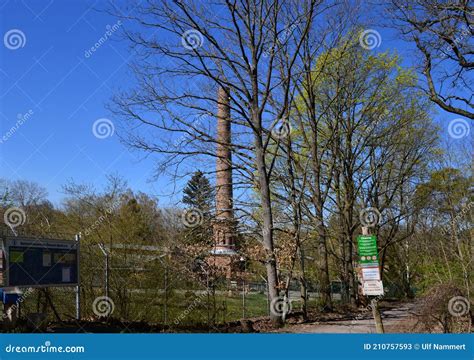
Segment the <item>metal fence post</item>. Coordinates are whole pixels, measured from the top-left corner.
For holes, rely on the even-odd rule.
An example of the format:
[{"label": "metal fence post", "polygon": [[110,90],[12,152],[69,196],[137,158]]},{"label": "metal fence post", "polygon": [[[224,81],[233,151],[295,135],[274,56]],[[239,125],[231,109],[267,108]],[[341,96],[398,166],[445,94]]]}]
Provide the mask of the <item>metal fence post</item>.
[{"label": "metal fence post", "polygon": [[76,320],[80,321],[81,317],[81,313],[80,292],[80,243],[81,235],[80,233],[75,235],[75,240],[77,244],[77,276],[76,297]]}]

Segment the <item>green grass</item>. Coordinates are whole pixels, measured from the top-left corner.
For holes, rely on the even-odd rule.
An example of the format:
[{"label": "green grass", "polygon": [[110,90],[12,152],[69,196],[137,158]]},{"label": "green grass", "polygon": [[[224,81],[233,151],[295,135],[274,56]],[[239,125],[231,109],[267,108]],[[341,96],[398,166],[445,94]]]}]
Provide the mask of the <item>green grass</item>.
[{"label": "green grass", "polygon": [[[241,294],[225,294],[220,293],[209,297],[209,302],[206,294],[189,292],[185,293],[179,292],[169,296],[167,303],[167,323],[173,326],[186,325],[201,323],[208,323],[208,316],[211,322],[220,323],[239,320],[243,317],[243,303]],[[152,322],[164,323],[165,301],[164,296],[156,297],[150,303],[145,297],[135,297],[133,303],[134,312],[141,320]],[[252,317],[268,315],[266,294],[247,294],[245,298],[245,318]]]},{"label": "green grass", "polygon": [[[167,324],[173,327],[185,326],[199,324],[207,324],[209,316],[211,322],[218,324],[242,319],[243,311],[242,294],[238,292],[217,292],[214,299],[211,293],[208,300],[206,292],[184,291],[175,290],[168,293],[168,298],[166,302]],[[112,291],[110,295],[114,303],[114,311],[111,316],[124,321],[142,321],[152,324],[165,324],[165,297],[163,292],[149,290],[141,293],[131,292],[125,300]],[[51,298],[56,309],[63,320],[69,319],[75,315],[75,295],[72,289],[56,289],[50,289]],[[251,293],[245,295],[245,318],[268,315],[266,294],[256,293]],[[92,319],[96,317],[93,311],[92,304],[96,296],[103,296],[103,292],[98,290],[93,294],[88,294],[87,298],[82,298],[81,307],[82,319]],[[21,309],[22,317],[28,313],[37,311],[37,290],[22,301]],[[55,320],[52,310],[48,306],[46,311],[50,320]]]}]

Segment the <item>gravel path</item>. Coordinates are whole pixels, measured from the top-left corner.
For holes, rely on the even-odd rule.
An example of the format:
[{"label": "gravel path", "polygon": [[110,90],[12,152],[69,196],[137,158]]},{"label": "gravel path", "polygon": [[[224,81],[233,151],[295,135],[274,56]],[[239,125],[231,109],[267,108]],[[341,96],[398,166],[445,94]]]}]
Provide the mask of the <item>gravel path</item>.
[{"label": "gravel path", "polygon": [[[292,333],[375,333],[375,326],[370,309],[356,316],[351,320],[336,320],[295,325],[291,325],[277,331],[279,332]],[[384,327],[386,333],[403,332],[403,329],[409,328],[410,323],[413,323],[412,314],[414,307],[414,303],[404,303],[397,307],[390,309],[382,310],[382,316]]]}]

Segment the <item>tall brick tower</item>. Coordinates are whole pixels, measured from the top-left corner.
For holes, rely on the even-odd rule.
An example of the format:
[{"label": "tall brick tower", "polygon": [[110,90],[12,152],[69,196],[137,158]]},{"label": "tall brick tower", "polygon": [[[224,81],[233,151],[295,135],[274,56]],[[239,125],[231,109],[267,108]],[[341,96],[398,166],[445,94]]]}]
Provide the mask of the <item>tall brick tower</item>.
[{"label": "tall brick tower", "polygon": [[230,107],[229,90],[220,86],[218,93],[217,124],[217,146],[216,153],[217,157],[216,168],[216,218],[213,226],[214,242],[214,248],[211,253],[211,257],[210,262],[221,270],[226,273],[227,278],[230,278],[232,273],[232,264],[236,259],[237,254],[235,250],[235,246],[236,234],[235,230],[236,226],[233,209],[232,167],[231,142],[231,126]]}]

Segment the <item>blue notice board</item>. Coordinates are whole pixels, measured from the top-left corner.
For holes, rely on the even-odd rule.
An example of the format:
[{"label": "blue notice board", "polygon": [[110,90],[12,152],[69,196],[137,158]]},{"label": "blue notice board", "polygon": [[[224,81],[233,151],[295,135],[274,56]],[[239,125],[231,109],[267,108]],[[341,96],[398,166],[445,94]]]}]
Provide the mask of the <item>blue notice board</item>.
[{"label": "blue notice board", "polygon": [[68,240],[21,238],[16,237],[3,239],[2,248],[6,262],[4,269],[4,286],[9,287],[36,287],[59,286],[70,286],[77,285],[79,265],[77,242]]}]

